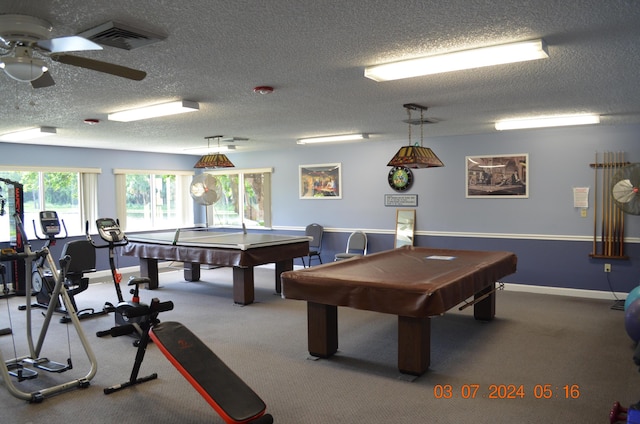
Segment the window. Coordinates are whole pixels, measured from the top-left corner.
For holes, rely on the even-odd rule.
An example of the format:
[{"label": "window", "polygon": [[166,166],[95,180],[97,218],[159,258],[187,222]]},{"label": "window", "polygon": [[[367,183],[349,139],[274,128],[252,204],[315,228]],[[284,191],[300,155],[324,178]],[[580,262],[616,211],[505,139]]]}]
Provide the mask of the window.
[{"label": "window", "polygon": [[206,171],[217,179],[219,186],[215,188],[220,192],[220,200],[207,208],[207,215],[208,223],[217,226],[243,226],[257,228],[271,228],[271,169],[232,170],[226,169],[219,171]]},{"label": "window", "polygon": [[24,216],[23,221],[26,234],[29,239],[37,238],[34,232],[34,223],[38,230],[38,236],[43,236],[39,229],[39,212],[45,210],[53,210],[57,212],[60,219],[63,220],[69,236],[84,234],[85,230],[84,222],[89,219],[95,219],[96,190],[98,169],[66,169],[62,170],[33,168],[22,170],[11,170],[6,167],[0,167],[0,176],[3,180],[0,184],[0,203],[4,202],[3,213],[0,217],[0,241],[10,241],[11,224],[13,209],[10,205],[13,201],[10,194],[13,188],[12,184],[6,182],[5,180],[16,182],[23,185]]},{"label": "window", "polygon": [[136,231],[184,227],[193,225],[193,211],[191,197],[187,194],[192,172],[178,173],[174,171],[155,171],[113,170],[116,175],[116,200],[120,225],[128,231]]}]

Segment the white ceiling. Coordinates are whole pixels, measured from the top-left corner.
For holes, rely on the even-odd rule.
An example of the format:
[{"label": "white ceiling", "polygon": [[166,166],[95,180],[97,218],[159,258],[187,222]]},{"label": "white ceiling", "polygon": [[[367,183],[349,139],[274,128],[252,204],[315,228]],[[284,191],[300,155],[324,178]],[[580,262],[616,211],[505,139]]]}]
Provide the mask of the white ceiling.
[{"label": "white ceiling", "polygon": [[[292,147],[299,137],[356,132],[370,133],[370,142],[407,140],[406,103],[416,103],[430,107],[425,116],[440,122],[425,126],[425,137],[493,132],[496,119],[558,113],[593,112],[601,114],[602,125],[640,123],[640,2],[633,0],[438,0],[263,0],[192,0],[183,2],[163,0],[52,0],[2,0],[0,14],[24,14],[45,19],[53,25],[52,37],[73,35],[111,20],[166,36],[165,41],[128,51],[107,46],[101,51],[74,54],[147,71],[147,78],[138,82],[54,62],[48,63],[56,85],[34,90],[30,84],[16,82],[0,72],[0,133],[36,126],[58,127],[56,140],[44,139],[35,143],[85,147],[196,154],[188,148],[206,146],[205,136],[220,135],[250,139],[237,143],[239,151]],[[363,67],[388,61],[541,37],[548,43],[550,59],[381,83],[364,78]],[[106,121],[108,112],[178,99],[198,101],[200,112],[128,123]],[[255,94],[254,86],[271,85],[276,90],[270,95]],[[85,118],[100,119],[98,126],[82,123]]]}]

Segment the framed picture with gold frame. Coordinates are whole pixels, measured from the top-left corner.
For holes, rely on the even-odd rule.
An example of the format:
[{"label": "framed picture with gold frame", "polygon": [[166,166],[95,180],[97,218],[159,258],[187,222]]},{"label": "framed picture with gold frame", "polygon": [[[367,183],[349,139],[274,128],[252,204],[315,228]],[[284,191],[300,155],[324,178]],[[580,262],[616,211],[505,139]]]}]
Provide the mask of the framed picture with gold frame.
[{"label": "framed picture with gold frame", "polygon": [[328,163],[326,164],[299,165],[299,193],[300,199],[342,199],[341,163]]},{"label": "framed picture with gold frame", "polygon": [[510,154],[506,155],[466,156],[466,198],[529,198],[529,174],[528,170],[529,160],[528,154]]}]

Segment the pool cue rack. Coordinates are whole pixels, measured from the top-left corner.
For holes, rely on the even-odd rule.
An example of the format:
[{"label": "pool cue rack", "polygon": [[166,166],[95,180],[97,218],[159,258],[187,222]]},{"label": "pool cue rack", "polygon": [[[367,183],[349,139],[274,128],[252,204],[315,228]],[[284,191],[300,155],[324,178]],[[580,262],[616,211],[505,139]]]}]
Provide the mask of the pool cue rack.
[{"label": "pool cue rack", "polygon": [[[630,162],[625,161],[625,152],[602,152],[601,162],[596,151],[595,162],[589,165],[595,170],[594,191],[593,249],[589,256],[593,258],[608,259],[629,259],[624,252],[624,213],[615,203],[611,195],[611,184],[617,171],[630,164]],[[598,236],[600,239],[598,244]]]}]

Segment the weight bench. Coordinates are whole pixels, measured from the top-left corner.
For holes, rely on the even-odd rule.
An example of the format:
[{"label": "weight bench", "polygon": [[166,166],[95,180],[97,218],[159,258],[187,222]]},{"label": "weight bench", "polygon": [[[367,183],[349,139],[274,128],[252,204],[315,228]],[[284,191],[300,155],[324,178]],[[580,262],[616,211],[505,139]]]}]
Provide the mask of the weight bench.
[{"label": "weight bench", "polygon": [[163,322],[153,326],[149,334],[152,340],[167,358],[227,423],[241,423],[264,424],[273,423],[273,418],[268,414],[264,414],[266,406],[260,397],[239,377],[209,348],[185,326],[177,322]]},{"label": "weight bench", "polygon": [[[160,322],[157,318],[160,312],[172,310],[174,305],[171,301],[161,302],[155,297],[148,306],[143,304],[126,310],[123,314],[129,319],[143,316],[147,319],[139,323],[117,326],[110,329],[109,333],[115,337],[130,333],[130,328],[139,326],[142,335],[138,345],[134,366],[128,381],[104,389],[105,395],[158,378],[156,373],[139,378],[138,373],[143,361],[148,343],[152,341],[174,366],[228,424],[273,424],[273,417],[269,414],[265,414],[266,406],[262,399],[209,348],[185,326],[177,322]],[[129,285],[137,283],[133,281]]]}]

